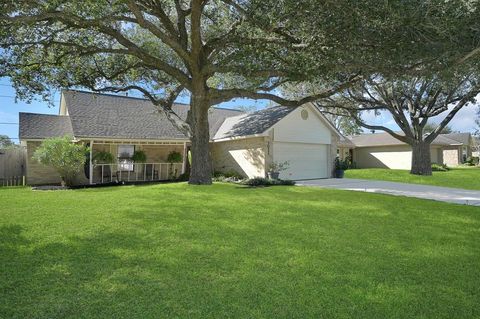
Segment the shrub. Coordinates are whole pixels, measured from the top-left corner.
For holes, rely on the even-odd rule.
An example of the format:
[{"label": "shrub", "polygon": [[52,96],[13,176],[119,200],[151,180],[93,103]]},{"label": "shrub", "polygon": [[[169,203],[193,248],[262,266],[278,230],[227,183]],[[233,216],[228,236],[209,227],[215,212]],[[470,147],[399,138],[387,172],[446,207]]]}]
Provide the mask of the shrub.
[{"label": "shrub", "polygon": [[87,147],[80,144],[71,143],[72,138],[67,136],[60,138],[52,138],[44,140],[40,146],[37,149],[33,155],[34,159],[43,164],[53,167],[59,174],[62,181],[62,185],[66,185],[68,186],[72,185],[75,175],[83,169],[86,159],[85,155],[88,151]]},{"label": "shrub", "polygon": [[236,172],[236,171],[218,172],[218,171],[213,173],[213,177],[216,178],[224,177],[225,178],[230,178],[243,179],[243,176]]},{"label": "shrub", "polygon": [[218,171],[213,173],[213,181],[220,182],[236,182],[241,181],[245,178],[244,177],[235,171],[219,172]]},{"label": "shrub", "polygon": [[465,165],[469,166],[473,166],[478,165],[479,162],[478,161],[479,158],[477,157],[468,157],[465,162]]},{"label": "shrub", "polygon": [[432,171],[436,171],[443,172],[449,171],[449,167],[445,164],[440,164],[442,165],[434,163],[431,165]]},{"label": "shrub", "polygon": [[273,172],[279,172],[287,170],[289,167],[289,161],[284,161],[286,162],[273,162],[269,165],[268,170],[268,171]]},{"label": "shrub", "polygon": [[254,178],[248,179],[242,183],[245,185],[252,186],[252,187],[261,186],[265,186],[286,185],[295,185],[295,182],[291,180],[269,179],[261,177],[256,177]]},{"label": "shrub", "polygon": [[115,157],[110,153],[106,151],[99,151],[94,153],[92,159],[93,159],[95,163],[104,164],[109,164],[114,162],[115,161]]},{"label": "shrub", "polygon": [[337,157],[335,160],[335,170],[347,170],[350,166],[350,162],[348,158],[344,160],[341,160],[341,159]]},{"label": "shrub", "polygon": [[179,175],[176,179],[178,181],[188,181],[189,179],[189,172],[185,172],[185,173]]},{"label": "shrub", "polygon": [[173,151],[169,153],[167,157],[167,162],[170,163],[177,163],[182,162],[183,159],[182,154],[176,151]]},{"label": "shrub", "polygon": [[141,150],[139,150],[134,152],[132,157],[131,159],[136,163],[145,163],[147,159],[145,152]]}]

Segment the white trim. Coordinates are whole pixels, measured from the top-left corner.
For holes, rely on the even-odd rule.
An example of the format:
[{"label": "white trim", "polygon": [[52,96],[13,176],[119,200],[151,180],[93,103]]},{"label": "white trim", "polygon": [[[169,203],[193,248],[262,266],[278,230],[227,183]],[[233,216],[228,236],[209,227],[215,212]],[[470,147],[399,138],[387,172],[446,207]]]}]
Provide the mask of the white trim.
[{"label": "white trim", "polygon": [[339,131],[325,116],[317,107],[310,102],[310,103],[305,104],[307,105],[311,108],[313,108],[318,116],[323,120],[330,129],[336,133],[338,137],[345,137]]},{"label": "white trim", "polygon": [[183,175],[186,171],[186,163],[188,159],[187,148],[187,144],[188,143],[184,142],[183,154],[182,173]]},{"label": "white trim", "polygon": [[240,136],[224,138],[212,140],[209,142],[222,142],[227,141],[244,139],[258,137],[266,137],[268,136],[267,132],[270,130],[268,129],[263,133],[259,134],[255,134]]},{"label": "white trim", "polygon": [[[183,144],[190,140],[149,140],[129,139],[109,139],[95,138],[90,140],[94,140],[96,144],[127,144],[148,145],[185,145]],[[79,140],[83,140],[85,139],[79,138]]]},{"label": "white trim", "polygon": [[92,141],[90,141],[90,152],[89,171],[89,183],[92,184],[93,184],[93,152],[93,148],[94,142]]},{"label": "white trim", "polygon": [[[295,108],[307,107],[314,110],[314,112],[319,119],[333,132],[339,137],[341,138],[345,138],[331,123],[321,112],[321,111],[311,103],[307,103],[303,105]],[[264,132],[263,134],[267,133],[272,130],[281,122],[292,114],[295,110],[292,110],[292,111],[278,121]]]}]

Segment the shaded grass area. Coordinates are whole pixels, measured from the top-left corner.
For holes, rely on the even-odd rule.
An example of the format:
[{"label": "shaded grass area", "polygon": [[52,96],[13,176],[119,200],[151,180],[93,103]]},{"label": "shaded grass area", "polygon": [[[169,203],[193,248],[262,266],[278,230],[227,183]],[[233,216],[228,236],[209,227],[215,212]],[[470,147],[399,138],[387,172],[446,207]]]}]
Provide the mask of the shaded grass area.
[{"label": "shaded grass area", "polygon": [[411,318],[480,318],[480,212],[478,208],[376,194],[360,193],[303,187],[242,188],[233,185],[191,186],[184,184],[170,184],[61,191],[32,191],[28,189],[0,189],[0,318],[218,318]]},{"label": "shaded grass area", "polygon": [[367,179],[391,181],[396,182],[431,185],[476,190],[480,190],[480,168],[476,167],[466,167],[464,168],[454,168],[446,172],[433,172],[433,176],[424,176],[412,175],[406,170],[380,169],[353,169],[345,171],[345,177],[348,178]]}]

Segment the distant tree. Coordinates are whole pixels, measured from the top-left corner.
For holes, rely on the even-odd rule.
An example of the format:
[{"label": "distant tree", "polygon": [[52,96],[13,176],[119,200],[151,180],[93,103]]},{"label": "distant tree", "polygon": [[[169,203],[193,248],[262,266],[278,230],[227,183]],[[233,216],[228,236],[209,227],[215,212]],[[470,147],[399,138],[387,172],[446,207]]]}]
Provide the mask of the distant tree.
[{"label": "distant tree", "polygon": [[9,148],[15,145],[11,139],[6,135],[0,135],[0,149],[3,148]]},{"label": "distant tree", "polygon": [[86,159],[87,147],[83,145],[73,143],[71,137],[67,136],[60,138],[52,138],[44,140],[40,146],[36,150],[33,155],[33,158],[42,164],[53,167],[60,175],[62,182],[62,186],[66,185],[69,186],[72,184],[74,178],[84,167]]},{"label": "distant tree", "polygon": [[476,116],[477,117],[475,121],[475,122],[477,126],[477,127],[474,133],[476,136],[480,138],[480,106],[478,106]]},{"label": "distant tree", "polygon": [[[429,134],[433,132],[437,129],[438,125],[439,124],[431,123],[426,123],[423,129],[424,134]],[[452,133],[455,131],[448,125],[447,124],[440,132],[440,134],[447,134]]]},{"label": "distant tree", "polygon": [[[358,135],[362,133],[363,129],[350,115],[346,114],[340,110],[336,109],[325,108],[319,107],[320,110],[324,115],[343,135],[347,136]],[[338,115],[343,114],[345,115]]]},{"label": "distant tree", "polygon": [[[352,118],[362,127],[373,130],[382,130],[412,147],[412,160],[411,173],[418,175],[432,175],[431,164],[430,146],[433,140],[444,130],[460,109],[475,101],[475,97],[480,93],[480,81],[476,74],[470,70],[462,72],[461,68],[456,73],[445,78],[437,77],[407,77],[395,79],[387,79],[380,76],[374,76],[366,78],[333,98],[326,99],[324,103],[334,108],[349,112]],[[385,126],[366,123],[362,117],[363,112],[375,112],[384,111],[389,112],[403,134],[397,132]],[[425,132],[425,127],[430,119],[444,113],[446,117],[430,132]],[[479,67],[473,63],[472,66]]]}]

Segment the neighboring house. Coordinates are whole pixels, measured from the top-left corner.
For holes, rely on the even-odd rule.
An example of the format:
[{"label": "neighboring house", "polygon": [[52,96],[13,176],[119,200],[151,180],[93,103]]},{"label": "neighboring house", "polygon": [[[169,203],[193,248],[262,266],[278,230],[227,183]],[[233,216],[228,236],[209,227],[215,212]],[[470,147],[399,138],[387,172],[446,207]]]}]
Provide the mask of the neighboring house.
[{"label": "neighboring house", "polygon": [[461,160],[461,164],[467,161],[467,159],[472,157],[472,153],[475,145],[475,141],[471,134],[469,133],[451,133],[447,134],[443,134],[441,135],[450,139],[458,142],[462,144],[460,156]]},{"label": "neighboring house", "polygon": [[[51,168],[38,163],[32,159],[33,153],[43,140],[50,137],[71,136],[75,142],[86,144],[92,149],[86,163],[85,173],[79,174],[76,184],[90,184],[107,183],[113,181],[130,181],[163,180],[179,175],[188,169],[187,153],[190,142],[184,134],[174,127],[162,112],[158,112],[149,100],[124,96],[68,90],[62,92],[59,115],[50,115],[27,113],[20,113],[20,142],[27,147],[27,184],[48,184],[61,182],[58,174]],[[280,178],[297,179],[322,178],[331,177],[337,148],[337,141],[344,138],[319,111],[314,105],[308,104],[298,108],[274,107],[247,114],[237,110],[218,108],[212,108],[209,115],[210,128],[212,164],[215,171],[223,172],[234,171],[246,177],[265,176],[271,162],[289,162],[289,168],[281,173]],[[99,151],[108,151],[117,158],[116,163],[96,165],[92,156]],[[147,157],[147,163],[134,163],[129,159],[136,150],[143,150]],[[186,118],[189,106],[182,104],[174,104],[174,111],[182,118]],[[184,161],[174,164],[166,163],[170,152],[180,152]]]},{"label": "neighboring house", "polygon": [[[348,149],[352,156],[353,160],[358,168],[379,168],[402,169],[411,169],[412,150],[409,145],[393,137],[387,133],[378,133],[374,134],[366,134],[355,136],[348,138],[354,146]],[[464,162],[464,155],[471,156],[471,147],[469,133],[457,133],[453,134],[441,134],[431,143],[431,163],[446,164],[450,166],[456,166]]]},{"label": "neighboring house", "polygon": [[480,157],[480,137],[475,137],[473,138],[472,147],[472,157]]}]

